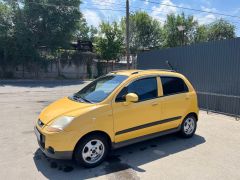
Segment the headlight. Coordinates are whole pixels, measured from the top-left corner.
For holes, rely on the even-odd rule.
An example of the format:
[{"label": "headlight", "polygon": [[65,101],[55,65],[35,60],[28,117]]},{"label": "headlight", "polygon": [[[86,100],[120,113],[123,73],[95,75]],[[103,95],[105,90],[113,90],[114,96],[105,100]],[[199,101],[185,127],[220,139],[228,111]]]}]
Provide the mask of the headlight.
[{"label": "headlight", "polygon": [[67,116],[62,116],[54,120],[52,124],[47,127],[47,131],[52,132],[58,132],[62,131],[65,127],[71,123],[74,118],[75,117]]}]

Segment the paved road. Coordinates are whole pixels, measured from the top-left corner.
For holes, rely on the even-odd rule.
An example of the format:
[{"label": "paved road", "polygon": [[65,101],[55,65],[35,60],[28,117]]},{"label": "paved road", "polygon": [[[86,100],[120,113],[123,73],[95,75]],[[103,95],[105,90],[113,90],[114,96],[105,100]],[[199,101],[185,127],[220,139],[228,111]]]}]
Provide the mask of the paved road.
[{"label": "paved road", "polygon": [[232,179],[240,180],[240,121],[236,121],[234,118],[222,115],[212,114],[207,115],[204,111],[200,112],[200,118],[196,135],[190,139],[182,139],[175,135],[169,135],[133,145],[114,151],[104,163],[96,168],[90,169],[86,169],[76,166],[72,161],[57,161],[45,157],[39,150],[33,130],[34,123],[37,118],[40,111],[48,104],[61,97],[74,93],[84,86],[86,82],[76,81],[0,81],[0,112],[1,116],[0,135],[0,179],[67,179],[84,179],[88,178],[111,179],[183,179],[185,180],[192,179],[196,180],[201,179]]}]

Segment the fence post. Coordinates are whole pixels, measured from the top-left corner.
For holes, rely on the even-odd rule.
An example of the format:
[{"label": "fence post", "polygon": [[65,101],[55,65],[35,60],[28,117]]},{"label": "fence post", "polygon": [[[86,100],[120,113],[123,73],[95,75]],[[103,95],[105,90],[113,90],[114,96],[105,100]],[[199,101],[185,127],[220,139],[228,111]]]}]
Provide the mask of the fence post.
[{"label": "fence post", "polygon": [[208,94],[206,94],[207,102],[207,114],[209,114],[209,103]]}]

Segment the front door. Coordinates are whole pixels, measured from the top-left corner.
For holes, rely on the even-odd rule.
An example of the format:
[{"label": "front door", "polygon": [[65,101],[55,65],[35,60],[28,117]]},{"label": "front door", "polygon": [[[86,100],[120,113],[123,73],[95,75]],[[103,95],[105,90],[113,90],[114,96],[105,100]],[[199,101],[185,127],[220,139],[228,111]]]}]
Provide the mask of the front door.
[{"label": "front door", "polygon": [[[147,77],[138,79],[131,83],[120,91],[112,105],[113,107],[114,124],[115,138],[115,142],[119,142],[127,140],[138,137],[158,131],[159,127],[155,126],[155,122],[161,120],[161,103],[159,103],[158,92],[158,82],[156,77]],[[128,93],[134,93],[138,95],[139,101],[135,103],[128,104],[124,103],[124,96]]]}]

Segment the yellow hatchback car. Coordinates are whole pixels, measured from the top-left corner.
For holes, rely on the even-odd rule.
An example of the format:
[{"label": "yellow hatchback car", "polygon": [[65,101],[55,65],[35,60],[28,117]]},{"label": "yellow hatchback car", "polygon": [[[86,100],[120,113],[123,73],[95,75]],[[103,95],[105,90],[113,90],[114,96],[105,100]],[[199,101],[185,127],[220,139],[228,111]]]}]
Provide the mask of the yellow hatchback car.
[{"label": "yellow hatchback car", "polygon": [[192,137],[196,130],[199,111],[196,92],[188,80],[181,74],[167,70],[126,70],[112,72],[95,80],[73,95],[68,97],[65,97],[51,104],[42,111],[36,124],[35,131],[40,148],[48,157],[59,159],[75,159],[77,163],[86,167],[93,167],[99,165],[106,157],[110,150],[116,148],[170,133],[179,132],[184,137]]}]

